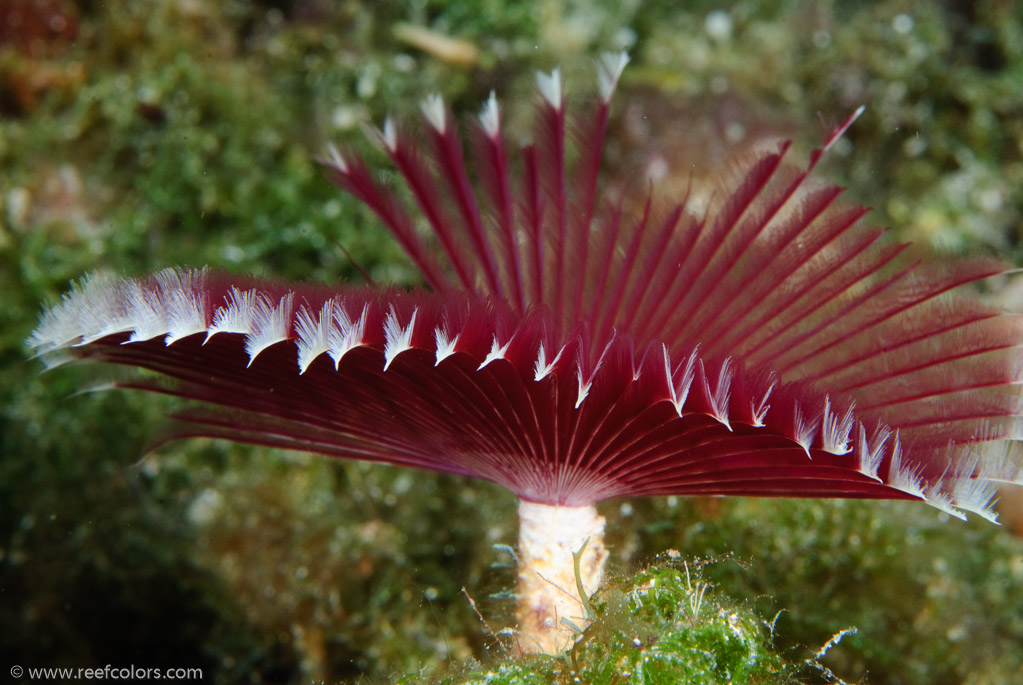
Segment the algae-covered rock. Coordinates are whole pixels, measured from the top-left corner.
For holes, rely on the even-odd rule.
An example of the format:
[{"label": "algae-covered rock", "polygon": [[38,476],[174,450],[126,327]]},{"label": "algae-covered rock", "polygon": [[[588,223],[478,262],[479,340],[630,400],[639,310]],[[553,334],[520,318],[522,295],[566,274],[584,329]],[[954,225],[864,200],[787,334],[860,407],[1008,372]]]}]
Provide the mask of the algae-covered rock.
[{"label": "algae-covered rock", "polygon": [[[79,393],[81,376],[64,372],[41,380],[23,345],[42,301],[53,301],[68,281],[89,270],[135,274],[183,263],[310,280],[359,279],[358,262],[377,282],[415,283],[414,271],[364,208],[335,193],[312,160],[332,140],[375,154],[359,127],[416,110],[423,95],[441,91],[460,117],[474,117],[491,89],[509,103],[503,125],[520,140],[528,139],[533,70],[561,65],[581,84],[597,51],[627,48],[633,60],[613,114],[610,153],[625,161],[637,141],[693,131],[702,141],[689,155],[723,154],[765,132],[794,137],[807,148],[860,104],[867,112],[823,164],[899,238],[1019,260],[1023,196],[1023,36],[1020,3],[980,3],[966,8],[898,2],[738,4],[609,3],[590,11],[584,3],[456,3],[114,1],[98,3],[14,3],[55,8],[38,27],[42,49],[0,33],[0,530],[0,654],[7,665],[89,667],[110,664],[202,667],[209,682],[393,681],[536,682],[648,677],[648,682],[829,682],[819,663],[847,681],[1009,683],[1023,668],[1023,543],[984,521],[948,521],[923,507],[869,502],[667,500],[614,503],[603,507],[621,578],[667,548],[680,549],[690,568],[670,558],[610,586],[593,600],[599,618],[565,659],[520,662],[500,631],[511,624],[507,554],[492,547],[513,542],[511,497],[485,484],[204,441],[175,442],[146,455],[160,416],[178,407],[162,399],[119,393]],[[401,39],[393,28],[403,21],[477,46],[475,65],[452,64]],[[818,662],[814,656],[834,635],[856,626]],[[740,559],[704,565],[696,572],[695,557]],[[463,671],[469,658],[485,664],[476,676]],[[463,586],[492,630],[481,623]]]}]

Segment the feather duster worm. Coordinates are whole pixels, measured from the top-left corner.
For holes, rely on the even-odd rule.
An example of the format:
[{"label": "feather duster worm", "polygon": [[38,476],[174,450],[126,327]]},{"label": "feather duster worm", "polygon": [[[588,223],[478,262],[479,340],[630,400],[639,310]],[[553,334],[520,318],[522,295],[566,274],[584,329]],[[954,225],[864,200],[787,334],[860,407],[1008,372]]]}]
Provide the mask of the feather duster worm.
[{"label": "feather duster worm", "polygon": [[[389,119],[377,136],[415,199],[430,235],[357,156],[333,150],[325,162],[333,181],[373,209],[422,272],[430,290],[405,291],[233,279],[216,271],[171,269],[137,280],[86,279],[45,315],[28,343],[47,359],[71,358],[134,366],[157,373],[127,385],[172,394],[199,403],[177,414],[178,436],[202,435],[459,474],[499,482],[520,497],[519,637],[524,651],[554,653],[566,650],[585,621],[584,599],[600,585],[606,553],[595,503],[605,498],[644,495],[739,495],[918,499],[960,517],[965,510],[989,518],[997,481],[1018,481],[1021,469],[1013,442],[1020,438],[1023,318],[988,306],[963,286],[1006,271],[1004,265],[982,259],[935,265],[881,239],[883,232],[858,224],[866,209],[838,205],[839,188],[811,186],[807,175],[856,115],[833,132],[801,171],[783,164],[787,146],[755,158],[700,207],[686,196],[662,212],[649,195],[632,211],[601,198],[598,171],[612,93],[628,59],[618,54],[599,61],[599,99],[570,139],[559,71],[541,76],[536,141],[513,160],[503,143],[499,107],[492,96],[467,137],[478,179],[471,178],[453,118],[438,97],[424,101],[426,149]],[[582,549],[577,577],[571,556]]]}]

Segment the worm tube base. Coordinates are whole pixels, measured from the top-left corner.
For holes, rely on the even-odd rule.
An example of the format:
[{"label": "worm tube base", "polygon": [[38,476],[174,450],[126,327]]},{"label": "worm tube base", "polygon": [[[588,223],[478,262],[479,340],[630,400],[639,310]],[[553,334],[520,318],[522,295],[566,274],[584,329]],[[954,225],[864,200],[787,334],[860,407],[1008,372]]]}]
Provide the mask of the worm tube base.
[{"label": "worm tube base", "polygon": [[[603,539],[605,520],[592,505],[583,507],[553,506],[521,501],[519,508],[520,525],[519,536],[518,603],[517,612],[520,649],[525,653],[559,654],[569,649],[575,641],[577,631],[585,628],[589,622],[586,608],[579,594],[572,554],[585,546],[579,565],[581,582],[587,599],[597,590],[602,582],[607,554]],[[563,618],[572,624],[566,625]]]}]

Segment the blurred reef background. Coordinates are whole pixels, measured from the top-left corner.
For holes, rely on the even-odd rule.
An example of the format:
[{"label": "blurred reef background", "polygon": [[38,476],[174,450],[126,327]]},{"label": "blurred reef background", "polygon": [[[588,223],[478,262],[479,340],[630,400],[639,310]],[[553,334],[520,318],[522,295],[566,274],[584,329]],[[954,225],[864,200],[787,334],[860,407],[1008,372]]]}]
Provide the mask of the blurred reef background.
[{"label": "blurred reef background", "polygon": [[[1023,505],[1005,496],[1002,528],[977,519],[962,524],[924,505],[883,502],[661,499],[605,502],[615,582],[596,602],[603,617],[574,658],[516,665],[495,633],[511,622],[513,573],[505,545],[515,545],[515,499],[498,487],[463,479],[204,440],[187,440],[148,452],[171,401],[121,392],[78,393],[96,381],[96,368],[42,372],[23,346],[40,310],[83,273],[104,270],[130,276],[180,264],[329,282],[362,278],[339,244],[378,281],[416,285],[416,272],[368,211],[333,188],[313,160],[331,140],[375,154],[359,129],[392,114],[414,118],[424,95],[440,92],[462,119],[474,116],[492,89],[498,93],[506,128],[521,140],[528,138],[536,70],[562,66],[574,104],[595,96],[593,57],[605,50],[627,50],[633,58],[616,95],[607,167],[612,176],[639,170],[664,188],[720,170],[731,156],[780,136],[794,138],[798,164],[833,125],[861,104],[867,109],[816,175],[849,187],[847,198],[876,208],[869,220],[941,254],[993,254],[1023,264],[1023,5],[1005,0],[758,3],[512,0],[264,0],[0,0],[0,582],[0,666],[201,667],[208,682],[571,682],[612,682],[646,663],[646,682],[744,682],[1009,683],[1023,671]],[[648,660],[669,646],[668,634],[694,640],[677,647],[691,662]],[[1023,311],[1023,289],[1010,282],[992,285],[1008,306]],[[858,628],[817,659],[816,651],[850,626]]]}]

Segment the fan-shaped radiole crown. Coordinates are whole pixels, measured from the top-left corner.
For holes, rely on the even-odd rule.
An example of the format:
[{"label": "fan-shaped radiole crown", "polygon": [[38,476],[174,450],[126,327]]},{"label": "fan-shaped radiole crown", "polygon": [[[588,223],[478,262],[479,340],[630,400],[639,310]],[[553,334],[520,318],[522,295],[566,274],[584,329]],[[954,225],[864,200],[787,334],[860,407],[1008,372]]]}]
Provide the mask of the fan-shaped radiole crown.
[{"label": "fan-shaped radiole crown", "polygon": [[802,171],[785,165],[786,145],[751,162],[699,212],[685,199],[658,212],[651,195],[631,203],[602,197],[598,175],[612,98],[628,58],[611,54],[598,65],[599,100],[575,119],[558,70],[540,77],[535,142],[513,158],[504,141],[500,108],[492,94],[464,138],[439,96],[425,99],[423,143],[389,118],[379,135],[384,150],[407,184],[416,212],[380,183],[359,155],[334,148],[324,162],[335,182],[373,209],[421,271],[431,291],[318,286],[232,278],[216,271],[168,270],[144,279],[87,278],[44,316],[28,343],[47,359],[88,359],[149,369],[170,381],[147,377],[130,385],[183,396],[200,404],[178,413],[179,435],[206,435],[493,479],[534,503],[582,505],[613,496],[687,494],[917,498],[958,515],[962,509],[989,516],[996,482],[1019,480],[1021,317],[999,313],[962,287],[1004,270],[986,260],[933,264],[858,223],[865,210],[838,206],[838,191],[807,180],[820,157],[860,112],[836,128]]}]

